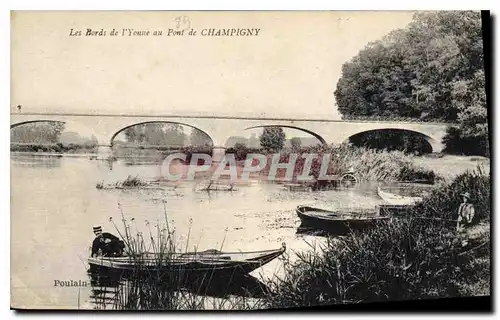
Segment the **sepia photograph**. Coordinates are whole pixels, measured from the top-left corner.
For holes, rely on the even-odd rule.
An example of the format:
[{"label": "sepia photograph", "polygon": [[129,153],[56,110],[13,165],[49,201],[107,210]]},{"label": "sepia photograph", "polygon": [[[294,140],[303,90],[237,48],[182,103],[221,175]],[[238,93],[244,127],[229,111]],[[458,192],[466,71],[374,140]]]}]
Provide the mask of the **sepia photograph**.
[{"label": "sepia photograph", "polygon": [[10,308],[17,310],[150,310],[201,311],[310,310],[325,307],[342,310],[420,302],[419,311],[453,305],[456,310],[491,306],[491,143],[489,123],[491,118],[490,13],[477,11],[26,11],[10,11],[11,40],[10,119]]}]

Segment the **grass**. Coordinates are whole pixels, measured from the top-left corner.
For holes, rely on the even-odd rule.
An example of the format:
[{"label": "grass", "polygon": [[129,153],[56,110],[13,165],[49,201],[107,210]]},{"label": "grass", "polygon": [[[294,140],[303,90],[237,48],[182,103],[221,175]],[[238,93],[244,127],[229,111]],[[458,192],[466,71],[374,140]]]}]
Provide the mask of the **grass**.
[{"label": "grass", "polygon": [[68,144],[56,143],[52,145],[47,145],[34,143],[26,144],[18,144],[12,143],[9,149],[13,152],[39,152],[62,153],[79,153],[83,152],[88,153],[97,153],[97,146],[90,144]]},{"label": "grass", "polygon": [[339,167],[341,172],[345,172],[351,166],[362,181],[383,182],[426,180],[434,183],[436,176],[430,171],[414,165],[414,156],[408,155],[401,151],[387,151],[355,147],[347,145],[342,145],[333,150],[335,164]]},{"label": "grass", "polygon": [[96,188],[99,189],[120,189],[129,188],[146,187],[150,185],[151,183],[146,181],[142,179],[138,176],[134,176],[128,175],[126,179],[122,181],[119,181],[113,184],[111,184],[105,185],[104,182],[100,181],[101,182],[96,183]]},{"label": "grass", "polygon": [[452,181],[459,175],[467,171],[474,170],[479,165],[480,165],[484,173],[488,175],[490,168],[489,169],[490,159],[484,157],[470,156],[444,155],[439,158],[432,158],[428,156],[420,157],[415,157],[414,160],[415,165],[423,168],[427,170],[431,170],[448,182]]},{"label": "grass", "polygon": [[[327,172],[328,175],[341,175],[351,169],[355,172],[356,177],[362,182],[383,182],[388,183],[396,181],[407,181],[424,180],[433,184],[439,177],[431,170],[425,169],[414,164],[414,156],[407,155],[400,151],[383,151],[361,147],[356,147],[346,144],[333,147],[324,145],[320,145],[312,147],[302,148],[298,151],[299,155],[293,175],[293,181],[300,182],[296,179],[304,170],[305,161],[302,155],[310,153],[317,154],[318,158],[312,161],[310,174],[315,178],[315,184],[321,187],[331,182],[324,180],[319,180],[320,172],[324,155],[330,155],[330,160]],[[280,162],[287,162],[291,153],[297,153],[297,150],[288,149],[281,152],[281,157]],[[270,166],[270,162],[268,158],[267,166],[262,170],[262,174],[268,174]],[[285,170],[278,168],[277,177],[285,177]]]},{"label": "grass", "polygon": [[133,177],[129,175],[121,184],[124,187],[137,187],[147,185],[147,183],[139,178],[138,176]]}]

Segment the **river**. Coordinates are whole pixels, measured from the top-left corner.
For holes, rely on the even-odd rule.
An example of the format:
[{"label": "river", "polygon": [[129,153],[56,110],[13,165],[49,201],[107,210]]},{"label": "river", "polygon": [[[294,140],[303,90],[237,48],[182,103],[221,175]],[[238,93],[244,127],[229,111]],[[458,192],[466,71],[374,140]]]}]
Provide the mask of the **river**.
[{"label": "river", "polygon": [[[183,250],[202,250],[214,248],[230,251],[247,251],[280,248],[282,243],[286,243],[288,252],[307,250],[310,242],[321,241],[321,237],[297,234],[300,221],[293,209],[298,205],[313,205],[325,208],[352,207],[373,207],[380,203],[373,186],[348,190],[309,192],[292,192],[279,185],[267,182],[255,181],[239,186],[235,192],[199,192],[194,186],[201,181],[180,183],[177,188],[165,190],[109,190],[95,188],[98,182],[111,183],[122,181],[130,175],[149,180],[157,179],[161,173],[160,166],[154,163],[120,159],[112,164],[105,161],[90,160],[88,156],[42,156],[18,153],[11,153],[11,285],[12,305],[17,307],[28,306],[32,308],[93,308],[90,297],[90,288],[83,285],[68,287],[55,286],[57,281],[71,281],[82,284],[88,283],[86,260],[93,237],[92,226],[101,225],[105,231],[117,233],[109,217],[120,227],[122,218],[119,207],[128,221],[135,219],[133,229],[149,234],[146,221],[152,226],[164,220],[164,201],[170,226],[175,228],[178,241]],[[279,272],[280,261],[276,260],[251,273],[264,278]]]}]

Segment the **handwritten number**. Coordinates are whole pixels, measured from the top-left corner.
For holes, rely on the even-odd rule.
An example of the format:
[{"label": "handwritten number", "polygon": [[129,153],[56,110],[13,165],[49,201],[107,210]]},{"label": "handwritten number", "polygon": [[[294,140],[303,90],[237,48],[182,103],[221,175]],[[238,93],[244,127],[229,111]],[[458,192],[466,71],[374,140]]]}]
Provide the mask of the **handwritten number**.
[{"label": "handwritten number", "polygon": [[176,22],[176,28],[179,29],[184,29],[182,30],[190,29],[191,23],[189,17],[185,16],[180,17],[180,16],[174,19]]}]

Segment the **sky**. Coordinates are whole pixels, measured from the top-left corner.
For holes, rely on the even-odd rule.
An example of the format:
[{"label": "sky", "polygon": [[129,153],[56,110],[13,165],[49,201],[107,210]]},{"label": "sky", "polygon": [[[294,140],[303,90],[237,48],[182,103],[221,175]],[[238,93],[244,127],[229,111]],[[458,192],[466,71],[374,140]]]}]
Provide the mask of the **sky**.
[{"label": "sky", "polygon": [[[164,114],[259,116],[340,119],[333,95],[343,64],[351,59],[368,43],[379,39],[392,30],[405,27],[411,20],[413,13],[408,11],[390,12],[327,12],[158,12],[16,12],[12,13],[11,48],[11,111],[21,104],[24,112],[135,114],[159,115]],[[109,36],[110,29],[163,30],[176,27],[176,17],[187,17],[190,27],[199,32],[196,36]],[[199,34],[202,29],[239,28],[260,29],[258,36],[236,37],[206,37]],[[106,36],[69,36],[79,30],[85,34],[87,29],[108,31]]]}]

